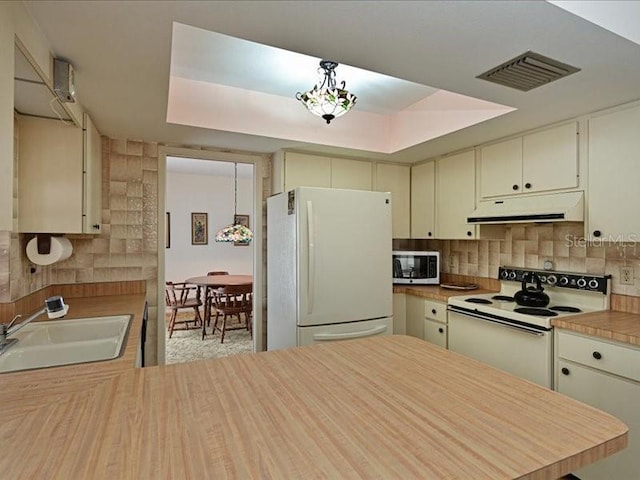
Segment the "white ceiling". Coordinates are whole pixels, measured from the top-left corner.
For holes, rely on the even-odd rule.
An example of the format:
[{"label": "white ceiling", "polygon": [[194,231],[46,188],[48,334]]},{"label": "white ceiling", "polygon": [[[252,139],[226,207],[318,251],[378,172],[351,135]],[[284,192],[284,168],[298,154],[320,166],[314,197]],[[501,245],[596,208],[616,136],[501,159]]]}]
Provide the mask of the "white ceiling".
[{"label": "white ceiling", "polygon": [[[412,162],[640,98],[640,45],[545,1],[256,1],[177,2],[169,1],[26,1],[27,7],[49,40],[54,54],[73,63],[76,74],[78,97],[104,135],[263,152],[286,148]],[[173,21],[187,25],[339,63],[517,108],[514,112],[405,149],[390,155],[175,124],[166,123]],[[522,92],[476,79],[477,75],[529,50],[580,68],[580,72],[529,92]],[[229,78],[236,86],[269,66],[258,62],[245,78]],[[232,62],[237,53],[223,51],[216,54]]]}]

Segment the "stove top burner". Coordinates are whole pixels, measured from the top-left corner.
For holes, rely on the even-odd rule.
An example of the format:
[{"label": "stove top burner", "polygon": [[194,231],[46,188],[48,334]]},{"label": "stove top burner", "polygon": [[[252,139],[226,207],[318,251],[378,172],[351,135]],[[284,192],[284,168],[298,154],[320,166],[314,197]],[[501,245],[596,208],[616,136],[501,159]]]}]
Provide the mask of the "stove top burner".
[{"label": "stove top burner", "polygon": [[550,317],[557,316],[558,313],[544,308],[526,307],[519,307],[514,309],[514,312],[531,315],[538,316],[543,316]]},{"label": "stove top burner", "polygon": [[515,301],[514,297],[503,295],[496,295],[492,297],[493,300],[505,302],[513,302]]},{"label": "stove top burner", "polygon": [[560,312],[577,313],[582,312],[582,310],[576,307],[566,306],[555,306],[548,308],[551,310]]},{"label": "stove top burner", "polygon": [[490,304],[492,303],[490,300],[482,298],[467,298],[469,299],[465,299],[465,302],[481,304]]}]

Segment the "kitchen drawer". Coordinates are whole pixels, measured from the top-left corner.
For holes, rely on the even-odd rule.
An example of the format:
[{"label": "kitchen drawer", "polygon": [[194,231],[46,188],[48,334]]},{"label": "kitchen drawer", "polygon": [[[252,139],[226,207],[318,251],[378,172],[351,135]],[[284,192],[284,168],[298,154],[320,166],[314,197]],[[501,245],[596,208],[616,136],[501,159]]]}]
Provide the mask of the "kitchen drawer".
[{"label": "kitchen drawer", "polygon": [[565,359],[633,380],[640,381],[640,350],[625,346],[625,345],[574,334],[558,331],[558,356]]},{"label": "kitchen drawer", "polygon": [[424,322],[424,340],[445,348],[447,348],[447,325],[433,320],[425,319]]},{"label": "kitchen drawer", "polygon": [[436,301],[424,300],[425,308],[425,317],[439,322],[446,323],[447,321],[447,315],[446,304]]}]

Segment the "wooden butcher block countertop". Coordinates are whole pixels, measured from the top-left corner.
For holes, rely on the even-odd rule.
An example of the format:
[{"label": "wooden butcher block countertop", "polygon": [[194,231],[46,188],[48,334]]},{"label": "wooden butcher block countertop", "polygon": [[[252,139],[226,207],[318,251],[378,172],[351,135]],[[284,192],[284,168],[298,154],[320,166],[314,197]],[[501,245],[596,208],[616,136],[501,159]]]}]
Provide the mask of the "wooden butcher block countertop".
[{"label": "wooden butcher block countertop", "polygon": [[596,312],[579,315],[568,316],[564,318],[554,319],[551,322],[554,327],[573,331],[584,334],[625,343],[636,346],[640,346],[640,315],[634,313],[630,313],[617,311],[605,311],[603,312]]},{"label": "wooden butcher block countertop", "polygon": [[627,427],[614,417],[559,394],[418,339],[404,336],[383,336],[161,367],[135,369],[71,384],[64,394],[58,387],[56,379],[34,376],[31,391],[22,384],[23,399],[4,375],[0,401],[2,406],[0,471],[3,478],[126,479],[275,479],[354,478],[405,479],[554,479],[627,446]]},{"label": "wooden butcher block countertop", "polygon": [[449,297],[463,295],[476,295],[491,293],[498,293],[497,291],[480,288],[469,290],[461,290],[444,288],[438,285],[393,285],[393,293],[404,293],[433,300],[444,302],[448,301]]}]

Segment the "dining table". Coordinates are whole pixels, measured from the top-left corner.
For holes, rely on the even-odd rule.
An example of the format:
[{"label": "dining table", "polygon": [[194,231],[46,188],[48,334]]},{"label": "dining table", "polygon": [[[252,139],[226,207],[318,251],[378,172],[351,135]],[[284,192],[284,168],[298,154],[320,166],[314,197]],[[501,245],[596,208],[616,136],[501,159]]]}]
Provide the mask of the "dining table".
[{"label": "dining table", "polygon": [[253,275],[233,275],[209,275],[187,278],[184,282],[198,287],[197,297],[202,299],[202,291],[204,291],[203,306],[204,304],[203,330],[204,332],[205,325],[209,323],[211,314],[211,303],[212,291],[216,289],[228,286],[240,286],[253,285]]}]

